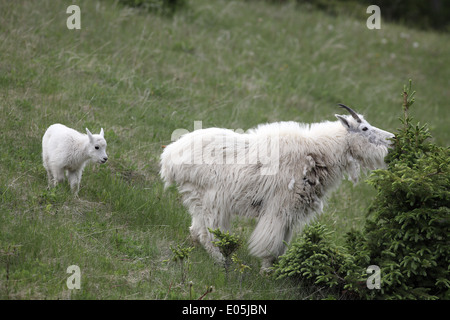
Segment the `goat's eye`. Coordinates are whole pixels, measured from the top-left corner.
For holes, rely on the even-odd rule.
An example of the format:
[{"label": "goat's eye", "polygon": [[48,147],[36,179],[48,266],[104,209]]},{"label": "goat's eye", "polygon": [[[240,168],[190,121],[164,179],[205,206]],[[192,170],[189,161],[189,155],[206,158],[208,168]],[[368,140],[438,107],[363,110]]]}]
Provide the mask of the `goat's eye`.
[{"label": "goat's eye", "polygon": [[95,149],[98,150],[99,148],[99,146],[95,146]]},{"label": "goat's eye", "polygon": [[363,131],[367,131],[368,129],[369,128],[366,127],[362,128]]}]

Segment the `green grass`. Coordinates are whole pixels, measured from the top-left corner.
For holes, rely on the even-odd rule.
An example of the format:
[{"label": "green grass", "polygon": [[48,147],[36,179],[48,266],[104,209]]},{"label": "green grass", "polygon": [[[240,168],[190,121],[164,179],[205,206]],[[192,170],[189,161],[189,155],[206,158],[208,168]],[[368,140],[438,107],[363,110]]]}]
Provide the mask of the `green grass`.
[{"label": "green grass", "polygon": [[[447,145],[450,135],[449,120],[450,35],[413,30],[384,22],[380,31],[367,30],[364,20],[343,16],[332,16],[305,8],[254,1],[191,1],[189,7],[168,18],[120,6],[114,1],[80,1],[82,30],[66,29],[66,4],[43,1],[0,1],[0,197],[0,299],[187,299],[200,297],[212,285],[215,290],[204,299],[297,299],[310,297],[312,290],[259,275],[259,261],[249,256],[244,245],[237,255],[252,268],[241,277],[236,271],[226,281],[223,269],[215,264],[201,247],[192,251],[186,280],[193,282],[192,291],[181,280],[179,264],[164,262],[171,257],[170,246],[189,245],[190,218],[174,188],[164,191],[158,175],[161,146],[169,143],[172,132],[178,128],[193,130],[194,121],[201,120],[204,128],[213,126],[245,130],[260,123],[285,120],[308,122],[334,119],[338,103],[348,104],[365,115],[369,122],[391,132],[400,126],[402,86],[411,78],[418,93],[412,112],[415,119],[429,123],[437,144]],[[104,166],[91,165],[85,170],[78,199],[72,198],[67,183],[46,191],[47,180],[41,159],[41,139],[47,127],[57,121],[81,131],[86,127],[96,134],[104,127],[110,161]],[[345,182],[331,197],[320,220],[335,231],[335,241],[341,242],[348,229],[363,227],[365,211],[375,191],[363,182],[355,186]],[[81,290],[68,290],[66,268],[74,264],[81,268]],[[247,239],[254,225],[254,221],[237,221],[232,231]]]}]

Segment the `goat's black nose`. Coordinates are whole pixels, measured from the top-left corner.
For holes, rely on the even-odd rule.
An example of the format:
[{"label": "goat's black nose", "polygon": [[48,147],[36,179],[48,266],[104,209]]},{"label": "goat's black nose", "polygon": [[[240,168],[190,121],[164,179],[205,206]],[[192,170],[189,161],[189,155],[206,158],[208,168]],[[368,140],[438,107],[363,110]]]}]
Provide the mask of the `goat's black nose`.
[{"label": "goat's black nose", "polygon": [[106,157],[103,158],[104,162],[105,162],[109,159]]}]

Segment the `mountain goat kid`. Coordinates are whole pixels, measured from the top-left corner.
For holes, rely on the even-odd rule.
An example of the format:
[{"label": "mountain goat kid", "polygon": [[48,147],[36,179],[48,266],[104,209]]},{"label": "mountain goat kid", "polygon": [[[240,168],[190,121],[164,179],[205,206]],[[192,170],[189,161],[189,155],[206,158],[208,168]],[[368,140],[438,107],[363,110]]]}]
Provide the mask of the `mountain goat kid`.
[{"label": "mountain goat kid", "polygon": [[300,231],[302,226],[323,209],[323,203],[329,193],[338,186],[345,174],[356,184],[361,170],[383,168],[393,134],[371,126],[361,115],[341,104],[351,115],[335,115],[339,121],[308,124],[293,122],[280,122],[261,125],[242,134],[226,129],[211,128],[193,131],[167,146],[161,156],[161,167],[160,174],[166,185],[176,184],[192,217],[190,232],[193,240],[202,244],[209,253],[219,261],[223,261],[223,256],[212,243],[213,237],[207,229],[228,229],[232,215],[255,217],[258,221],[249,241],[250,253],[262,259],[262,269],[270,267],[275,259],[285,252],[285,242],[289,242],[294,231]]},{"label": "mountain goat kid", "polygon": [[101,163],[105,163],[108,159],[106,152],[106,148],[107,144],[104,138],[104,132],[102,127],[100,134],[93,134],[86,128],[87,135],[65,126],[61,124],[52,124],[46,131],[42,140],[42,151],[43,163],[48,175],[48,181],[49,187],[55,186],[64,180],[66,171],[72,192],[76,195],[78,194],[82,173],[86,164],[90,161]]}]

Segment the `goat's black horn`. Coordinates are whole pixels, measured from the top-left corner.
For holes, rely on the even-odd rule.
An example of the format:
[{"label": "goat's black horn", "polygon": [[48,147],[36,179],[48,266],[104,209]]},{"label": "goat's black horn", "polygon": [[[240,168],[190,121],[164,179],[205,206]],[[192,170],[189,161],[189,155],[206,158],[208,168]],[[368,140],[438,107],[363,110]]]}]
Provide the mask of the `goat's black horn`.
[{"label": "goat's black horn", "polygon": [[338,105],[343,108],[347,110],[355,120],[359,123],[361,123],[361,120],[355,111],[349,107],[339,103]]}]

